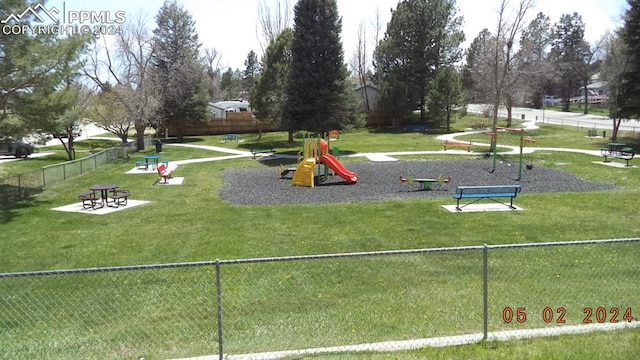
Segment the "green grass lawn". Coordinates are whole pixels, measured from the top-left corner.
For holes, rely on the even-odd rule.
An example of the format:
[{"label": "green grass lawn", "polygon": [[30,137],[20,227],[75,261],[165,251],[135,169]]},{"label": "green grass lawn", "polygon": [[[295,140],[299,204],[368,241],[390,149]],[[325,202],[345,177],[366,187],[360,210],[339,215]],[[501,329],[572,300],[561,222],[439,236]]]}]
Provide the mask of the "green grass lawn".
[{"label": "green grass lawn", "polygon": [[[273,167],[275,182],[277,162],[259,162],[248,158],[180,165],[173,176],[186,177],[183,186],[154,186],[157,175],[125,175],[143,155],[154,152],[150,146],[147,151],[61,183],[16,205],[0,209],[0,272],[7,272],[238,259],[391,250],[638,237],[640,227],[636,211],[640,198],[640,168],[621,169],[592,164],[600,158],[582,154],[546,152],[533,155],[535,165],[562,169],[588,180],[618,184],[622,189],[607,192],[522,194],[516,202],[525,212],[451,214],[440,209],[448,198],[396,200],[369,203],[237,206],[219,199],[223,169],[243,167]],[[481,332],[481,253],[448,253],[269,264],[224,267],[226,349],[233,353],[355,343]],[[171,347],[184,348],[185,356],[210,352],[216,334],[214,313],[182,319],[204,305],[203,314],[213,310],[212,267],[191,270],[124,275],[63,277],[3,281],[0,291],[9,296],[36,296],[47,310],[74,324],[68,305],[83,299],[93,311],[87,311],[91,328],[100,329],[113,344],[133,333],[145,334],[169,349],[146,348],[141,339],[138,349],[111,349],[103,357],[174,357]],[[639,307],[640,293],[636,286],[640,272],[638,244],[500,251],[492,253],[491,312],[490,330],[518,329],[500,321],[504,306],[527,306],[534,314],[547,306],[570,308],[569,324],[579,324],[584,306]],[[583,335],[385,354],[329,355],[326,359],[377,358],[417,359],[426,357],[447,358],[603,358],[592,354],[611,354],[615,358],[636,358],[639,330]],[[345,133],[333,144],[343,153],[442,149],[434,135],[364,130]],[[132,192],[132,198],[152,201],[147,205],[103,216],[57,212],[50,209],[75,202],[79,193],[96,183],[116,183]],[[82,347],[101,352],[100,342],[83,328],[70,327],[41,342],[51,347],[50,358],[69,358]],[[285,133],[268,133],[261,135],[243,135],[243,143],[221,143],[221,136],[190,138],[186,143],[245,149],[252,143],[270,144],[280,153],[294,154],[303,147],[300,139],[289,145]],[[546,126],[527,135],[536,138],[536,146],[597,149],[602,145],[571,128]],[[0,342],[11,344],[5,354],[24,354],[41,325],[36,314],[28,326],[0,326]],[[220,152],[174,146],[167,140],[161,157],[171,161],[219,156]],[[2,164],[3,171],[14,173],[43,164],[33,159]],[[179,337],[167,331],[167,319],[185,326]],[[532,315],[529,327],[547,326],[539,317]],[[447,156],[416,155],[411,159],[453,159]],[[471,120],[459,120],[454,127],[466,128]],[[470,140],[487,142],[487,135],[477,135]],[[194,339],[206,332],[202,348]],[[57,154],[44,161],[60,161]],[[100,314],[115,311],[107,320]],[[366,160],[345,157],[344,162]],[[131,314],[143,314],[132,322]],[[162,299],[168,288],[171,296]]]}]

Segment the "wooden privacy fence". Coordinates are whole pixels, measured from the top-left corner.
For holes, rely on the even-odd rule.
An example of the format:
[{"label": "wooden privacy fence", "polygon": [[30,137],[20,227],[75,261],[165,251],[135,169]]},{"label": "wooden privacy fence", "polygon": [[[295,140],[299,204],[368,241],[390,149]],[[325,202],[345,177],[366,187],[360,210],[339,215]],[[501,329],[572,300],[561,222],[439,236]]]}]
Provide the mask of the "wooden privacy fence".
[{"label": "wooden privacy fence", "polygon": [[[278,124],[260,121],[254,118],[252,112],[230,112],[226,114],[226,118],[211,118],[207,123],[186,125],[180,129],[174,126],[168,126],[167,128],[160,130],[161,136],[174,137],[178,136],[178,132],[182,131],[182,136],[216,135],[234,133],[253,133],[279,131],[281,130]],[[367,113],[367,126],[393,126],[392,120],[387,116],[375,113]]]},{"label": "wooden privacy fence", "polygon": [[251,112],[240,112],[236,113],[228,113],[226,118],[213,118],[206,123],[186,125],[181,130],[173,126],[169,126],[160,132],[165,136],[170,137],[174,137],[178,136],[178,131],[182,131],[183,136],[215,135],[233,133],[251,133],[277,131],[281,130],[279,125],[267,122],[262,122],[253,118]]}]

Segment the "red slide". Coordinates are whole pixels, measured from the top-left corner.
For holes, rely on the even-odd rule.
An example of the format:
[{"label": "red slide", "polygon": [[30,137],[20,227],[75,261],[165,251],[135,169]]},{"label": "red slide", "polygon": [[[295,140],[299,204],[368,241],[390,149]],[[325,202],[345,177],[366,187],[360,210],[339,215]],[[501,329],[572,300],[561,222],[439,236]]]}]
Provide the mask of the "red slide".
[{"label": "red slide", "polygon": [[321,162],[326,165],[331,169],[338,175],[344,179],[349,183],[352,184],[357,182],[357,177],[355,173],[346,169],[342,163],[335,157],[331,154],[327,154],[320,157]]}]

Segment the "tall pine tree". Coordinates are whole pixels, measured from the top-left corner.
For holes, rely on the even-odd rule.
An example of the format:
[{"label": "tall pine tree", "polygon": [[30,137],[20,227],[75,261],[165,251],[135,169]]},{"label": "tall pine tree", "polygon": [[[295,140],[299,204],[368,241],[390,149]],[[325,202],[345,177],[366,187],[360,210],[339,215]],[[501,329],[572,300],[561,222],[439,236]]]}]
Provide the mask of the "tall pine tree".
[{"label": "tall pine tree", "polygon": [[622,80],[619,88],[618,99],[618,111],[615,117],[624,118],[636,118],[640,117],[640,40],[640,4],[640,0],[627,0],[629,7],[625,16],[625,23],[620,34],[626,51],[627,61],[625,70],[622,74]]},{"label": "tall pine tree", "polygon": [[286,103],[282,125],[285,130],[305,130],[319,132],[342,128],[355,121],[356,115],[355,96],[347,80],[348,72],[345,64],[341,38],[342,23],[337,10],[336,0],[299,0],[294,9],[294,35],[292,43],[292,64],[286,92]]},{"label": "tall pine tree", "polygon": [[[270,41],[262,61],[262,72],[256,76],[256,80],[251,92],[251,105],[253,112],[257,119],[274,123],[280,123],[282,118],[283,107],[286,101],[286,85],[289,78],[289,73],[291,65],[291,45],[293,37],[293,31],[289,28],[285,28],[275,39]],[[293,134],[289,131],[289,141],[293,142]]]},{"label": "tall pine tree", "polygon": [[154,30],[154,52],[152,62],[155,74],[155,79],[160,90],[160,105],[159,116],[165,125],[176,126],[178,138],[182,138],[184,126],[189,123],[199,122],[205,119],[207,115],[208,95],[204,79],[204,70],[199,59],[199,43],[194,21],[188,11],[179,6],[176,0],[166,0],[156,17],[157,26]]},{"label": "tall pine tree", "polygon": [[574,94],[580,85],[581,73],[589,46],[584,39],[585,26],[580,15],[577,12],[572,14],[563,14],[559,22],[555,26],[552,35],[553,39],[553,43],[550,56],[556,67],[556,73],[558,84],[558,90],[563,100],[562,107],[563,112],[569,110],[569,100]]},{"label": "tall pine tree", "polygon": [[[383,107],[382,110],[393,117],[404,117],[419,106],[421,113],[421,122],[425,123],[429,88],[436,76],[439,66],[447,66],[458,61],[461,55],[460,45],[464,39],[464,34],[461,29],[462,18],[458,17],[455,0],[402,0],[398,5],[389,22],[383,39],[376,50],[375,56],[377,76],[381,81],[379,87],[383,89],[379,105],[389,104],[391,108]],[[399,107],[394,99],[398,99],[403,92],[407,92],[406,100]],[[390,83],[405,84],[396,92],[395,86],[390,86]]]}]

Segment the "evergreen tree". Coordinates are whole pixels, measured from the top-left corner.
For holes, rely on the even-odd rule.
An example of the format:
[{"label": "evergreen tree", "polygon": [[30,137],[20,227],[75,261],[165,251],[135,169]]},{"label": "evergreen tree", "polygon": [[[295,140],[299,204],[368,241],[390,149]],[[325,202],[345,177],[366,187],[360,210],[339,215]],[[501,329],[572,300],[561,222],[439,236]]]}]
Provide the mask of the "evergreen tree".
[{"label": "evergreen tree", "polygon": [[463,104],[464,100],[461,82],[461,77],[457,69],[453,66],[448,66],[444,67],[440,67],[436,73],[436,77],[429,94],[429,114],[431,119],[437,127],[444,123],[447,131],[450,131],[451,117],[456,108]]},{"label": "evergreen tree", "polygon": [[625,15],[625,22],[621,32],[621,36],[627,59],[624,61],[627,63],[621,78],[618,97],[618,110],[615,117],[624,118],[638,118],[640,115],[640,40],[640,4],[640,0],[627,0],[629,7]]},{"label": "evergreen tree", "polygon": [[551,43],[551,29],[549,17],[540,12],[532,22],[523,31],[520,41],[520,49],[517,55],[520,61],[519,76],[522,80],[530,94],[532,94],[531,100],[534,107],[539,109],[543,106],[542,101],[542,97],[549,88],[553,78],[548,59],[548,54]]},{"label": "evergreen tree", "polygon": [[321,132],[333,129],[341,129],[356,120],[355,96],[348,82],[348,71],[344,62],[343,48],[340,38],[342,27],[335,0],[299,0],[294,9],[294,35],[292,43],[292,64],[286,94],[286,103],[283,120],[283,128],[291,131],[303,129],[316,132]]},{"label": "evergreen tree", "polygon": [[[251,105],[253,112],[257,119],[276,123],[280,123],[282,118],[283,108],[286,101],[286,87],[291,66],[291,46],[293,38],[293,32],[290,28],[286,28],[278,35],[276,39],[272,40],[266,50],[262,63],[262,71],[256,78],[254,86],[251,93]],[[293,140],[292,132],[289,132],[289,141]]]},{"label": "evergreen tree", "polygon": [[208,94],[204,79],[204,70],[199,59],[199,43],[194,21],[188,11],[179,6],[176,0],[167,0],[163,5],[156,17],[157,26],[154,30],[154,52],[152,62],[155,74],[155,79],[160,90],[160,108],[158,116],[164,124],[176,127],[179,139],[183,136],[184,126],[189,123],[202,121],[207,117]]},{"label": "evergreen tree", "polygon": [[[57,90],[72,82],[77,73],[80,55],[89,39],[87,36],[77,35],[62,37],[52,34],[29,33],[29,31],[14,33],[7,28],[17,26],[24,29],[31,25],[33,17],[25,16],[18,20],[0,25],[3,32],[0,38],[0,135],[21,137],[39,128],[50,133],[61,128],[56,116],[47,110],[47,101],[53,107],[54,97],[59,100],[62,96],[54,95]],[[32,2],[17,0],[0,0],[0,19],[7,19],[8,15],[22,13]],[[68,106],[73,106],[73,101],[60,101]],[[65,112],[64,107],[59,114]]]},{"label": "evergreen tree", "polygon": [[225,100],[234,100],[238,98],[241,92],[242,78],[239,70],[234,71],[229,67],[221,76],[220,84],[220,88],[222,92],[226,92]]},{"label": "evergreen tree", "polygon": [[562,15],[560,21],[555,25],[552,36],[553,42],[550,57],[555,66],[559,92],[563,100],[562,111],[568,111],[569,107],[569,99],[575,94],[576,90],[580,85],[580,79],[582,78],[581,69],[584,67],[585,57],[589,50],[589,45],[585,42],[584,37],[585,27],[581,17],[577,12],[570,15],[566,14]]},{"label": "evergreen tree", "polygon": [[[602,65],[601,78],[608,82],[609,92],[609,117],[613,120],[613,125],[611,137],[613,141],[617,140],[619,128],[624,118],[637,117],[639,113],[633,113],[632,106],[628,106],[630,99],[632,102],[637,99],[634,96],[629,99],[621,99],[621,85],[625,83],[624,74],[630,74],[627,70],[635,66],[630,61],[630,52],[620,34],[608,34],[604,41],[605,58]],[[627,114],[621,113],[625,111],[627,111]],[[629,85],[628,89],[633,89]],[[626,84],[631,85],[632,83]]]},{"label": "evergreen tree", "polygon": [[465,91],[466,90],[469,101],[475,103],[488,103],[492,102],[494,90],[487,76],[491,71],[491,61],[494,53],[495,39],[486,27],[474,38],[469,47],[466,54],[466,61],[463,71],[462,80]]},{"label": "evergreen tree", "polygon": [[[449,65],[459,60],[461,54],[459,46],[464,39],[464,34],[461,30],[462,19],[456,16],[455,0],[402,0],[393,12],[384,37],[376,52],[376,61],[378,76],[382,82],[386,81],[391,77],[395,83],[401,79],[408,82],[408,97],[404,114],[396,114],[402,116],[419,106],[421,114],[421,122],[426,122],[427,95],[438,68],[443,65]],[[390,99],[381,101],[385,104],[394,104]],[[397,94],[391,95],[394,99]]]},{"label": "evergreen tree", "polygon": [[254,85],[255,77],[259,71],[259,64],[257,56],[252,49],[248,54],[246,59],[244,63],[245,67],[243,75],[243,85],[245,94],[250,94],[252,89]]}]

